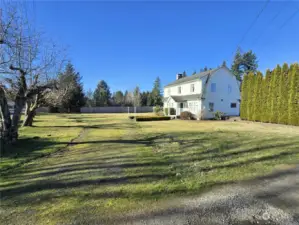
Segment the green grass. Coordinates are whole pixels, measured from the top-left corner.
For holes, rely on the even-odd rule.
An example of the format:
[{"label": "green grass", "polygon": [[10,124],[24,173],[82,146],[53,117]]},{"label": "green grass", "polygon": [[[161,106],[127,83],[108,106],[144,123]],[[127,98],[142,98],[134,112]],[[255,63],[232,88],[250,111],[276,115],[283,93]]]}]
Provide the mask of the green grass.
[{"label": "green grass", "polygon": [[26,145],[21,144],[14,150],[19,155],[13,156],[8,154],[1,160],[1,168],[17,165],[21,161],[39,154],[54,152],[77,136],[73,144],[63,151],[59,151],[49,156],[40,158],[23,165],[2,173],[0,186],[1,194],[1,224],[97,224],[114,219],[130,212],[144,212],[154,209],[162,208],[174,199],[186,196],[198,195],[214,186],[224,184],[251,179],[271,173],[273,169],[283,165],[298,163],[299,155],[299,127],[243,122],[203,121],[157,121],[142,123],[137,123],[128,119],[127,115],[91,114],[79,115],[50,115],[38,116],[36,126],[27,130],[20,130],[24,138],[37,136],[41,138],[28,140]]}]

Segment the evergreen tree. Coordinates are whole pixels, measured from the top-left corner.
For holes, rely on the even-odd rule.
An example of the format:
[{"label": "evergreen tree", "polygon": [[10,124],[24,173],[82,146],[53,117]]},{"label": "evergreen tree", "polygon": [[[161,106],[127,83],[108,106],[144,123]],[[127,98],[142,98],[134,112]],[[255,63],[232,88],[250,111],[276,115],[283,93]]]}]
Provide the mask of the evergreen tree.
[{"label": "evergreen tree", "polygon": [[250,87],[248,85],[248,75],[245,75],[242,84],[242,89],[241,93],[242,97],[241,98],[240,115],[241,119],[246,120],[248,119],[248,113],[247,115],[248,105],[248,92],[250,91]]},{"label": "evergreen tree", "polygon": [[182,77],[187,77],[187,75],[186,71],[183,71]]},{"label": "evergreen tree", "polygon": [[154,106],[162,106],[163,104],[163,102],[161,92],[161,84],[160,79],[161,78],[157,77],[154,83],[154,85],[153,89],[151,93],[152,102]]},{"label": "evergreen tree", "polygon": [[124,104],[124,95],[122,91],[118,91],[114,93],[113,97],[114,103],[119,106],[125,105]]},{"label": "evergreen tree", "polygon": [[252,72],[251,71],[248,75],[248,86],[250,87],[250,91],[248,93],[248,108],[247,110],[248,120],[253,120],[254,109],[255,103],[255,97],[256,93],[254,91],[255,84],[256,78],[255,74]]},{"label": "evergreen tree", "polygon": [[289,95],[288,120],[288,124],[293,125],[299,125],[299,64],[295,64],[291,67],[290,72],[290,90]]},{"label": "evergreen tree", "polygon": [[257,74],[255,77],[254,91],[253,106],[253,121],[261,121],[261,108],[264,103],[265,102],[262,102],[263,95],[262,90],[263,77],[261,72],[257,72]]},{"label": "evergreen tree", "polygon": [[107,83],[103,80],[101,80],[98,84],[94,92],[94,97],[95,105],[98,106],[109,106],[110,104],[111,94],[110,89]]},{"label": "evergreen tree", "polygon": [[269,122],[269,121],[271,114],[271,89],[270,91],[271,85],[271,71],[267,69],[265,78],[263,81],[264,85],[263,86],[263,100],[262,104],[263,104],[262,116],[261,121],[264,122]]},{"label": "evergreen tree", "polygon": [[289,123],[288,122],[288,107],[289,89],[289,82],[288,77],[289,77],[288,73],[289,71],[288,64],[284,63],[282,69],[281,76],[280,76],[279,95],[279,114],[278,123],[285,124]]},{"label": "evergreen tree", "polygon": [[227,64],[225,60],[224,60],[222,64],[222,67],[227,67]]},{"label": "evergreen tree", "polygon": [[278,123],[279,111],[279,91],[281,71],[281,68],[278,64],[277,66],[273,72],[273,76],[271,76],[271,113],[270,122],[273,123]]},{"label": "evergreen tree", "polygon": [[243,55],[240,50],[241,49],[238,49],[234,57],[234,60],[232,64],[231,69],[234,75],[236,76],[237,80],[241,81],[244,74],[246,74],[251,71],[254,72],[256,72],[258,67],[258,63],[256,55],[250,50],[251,51],[245,52]]},{"label": "evergreen tree", "polygon": [[58,75],[58,79],[59,89],[63,90],[67,90],[67,92],[59,105],[65,110],[63,111],[72,112],[76,112],[80,110],[80,107],[84,107],[86,99],[83,90],[83,86],[81,80],[82,78],[78,72],[76,72],[72,64],[68,63],[64,72]]},{"label": "evergreen tree", "polygon": [[191,74],[194,75],[196,74],[196,71],[195,71]]},{"label": "evergreen tree", "polygon": [[141,99],[140,90],[138,86],[136,86],[136,88],[134,90],[133,94],[134,98],[133,105],[136,107],[141,106]]}]

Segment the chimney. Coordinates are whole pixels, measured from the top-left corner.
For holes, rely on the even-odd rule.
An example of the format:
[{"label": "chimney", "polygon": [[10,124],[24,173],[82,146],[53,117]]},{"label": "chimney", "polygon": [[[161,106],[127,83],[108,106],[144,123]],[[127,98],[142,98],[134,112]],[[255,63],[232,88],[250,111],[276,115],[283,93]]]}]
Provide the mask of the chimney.
[{"label": "chimney", "polygon": [[178,80],[182,78],[182,74],[176,74],[176,80]]}]

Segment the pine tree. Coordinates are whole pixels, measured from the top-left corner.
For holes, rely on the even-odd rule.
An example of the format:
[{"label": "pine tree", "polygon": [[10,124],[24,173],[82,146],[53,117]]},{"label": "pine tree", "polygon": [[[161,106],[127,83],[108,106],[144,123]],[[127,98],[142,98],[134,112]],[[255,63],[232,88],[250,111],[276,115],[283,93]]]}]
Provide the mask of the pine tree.
[{"label": "pine tree", "polygon": [[248,119],[248,113],[247,115],[248,105],[248,93],[249,89],[248,84],[248,75],[245,75],[243,80],[242,83],[242,89],[241,93],[242,97],[241,98],[240,115],[241,119],[246,120]]},{"label": "pine tree", "polygon": [[288,105],[289,89],[288,84],[289,86],[288,75],[288,70],[289,72],[288,64],[284,63],[282,68],[281,77],[280,75],[279,94],[279,100],[278,105],[279,103],[279,112],[278,123],[285,124],[289,123],[288,122]]},{"label": "pine tree", "polygon": [[270,91],[271,85],[271,72],[272,71],[268,70],[266,71],[266,75],[263,81],[264,85],[263,86],[263,100],[262,104],[263,104],[262,116],[261,121],[264,122],[269,122],[271,114],[271,89]]},{"label": "pine tree", "polygon": [[248,97],[247,110],[247,114],[248,120],[252,120],[253,118],[253,114],[254,98],[254,88],[255,80],[255,76],[253,72],[250,72],[248,75],[248,92],[247,99]]},{"label": "pine tree", "polygon": [[103,80],[101,80],[98,84],[96,90],[94,92],[94,99],[96,106],[106,106],[110,105],[111,94],[110,89],[107,83]]},{"label": "pine tree", "polygon": [[64,72],[58,75],[58,77],[59,89],[63,90],[67,90],[66,94],[64,94],[64,98],[61,100],[60,107],[65,110],[63,111],[72,112],[77,112],[80,108],[81,107],[85,105],[86,101],[86,99],[83,90],[83,85],[81,81],[82,78],[79,73],[75,71],[74,67],[71,63],[67,63],[66,67]]},{"label": "pine tree", "polygon": [[152,102],[154,106],[162,106],[163,104],[163,102],[161,92],[161,84],[160,79],[161,78],[157,77],[154,83],[154,85],[153,89],[151,93]]},{"label": "pine tree", "polygon": [[281,71],[281,68],[278,64],[277,66],[273,72],[273,76],[271,76],[271,111],[270,122],[273,123],[278,123],[279,111],[279,87]]},{"label": "pine tree", "polygon": [[187,77],[187,75],[186,71],[183,71],[182,77]]},{"label": "pine tree", "polygon": [[255,77],[254,89],[253,106],[253,113],[252,120],[255,121],[261,121],[261,117],[262,97],[262,87],[263,77],[261,72],[257,72],[257,74]]},{"label": "pine tree", "polygon": [[289,97],[288,124],[293,125],[299,125],[299,65],[297,64],[296,64],[292,66],[290,70],[290,88]]}]

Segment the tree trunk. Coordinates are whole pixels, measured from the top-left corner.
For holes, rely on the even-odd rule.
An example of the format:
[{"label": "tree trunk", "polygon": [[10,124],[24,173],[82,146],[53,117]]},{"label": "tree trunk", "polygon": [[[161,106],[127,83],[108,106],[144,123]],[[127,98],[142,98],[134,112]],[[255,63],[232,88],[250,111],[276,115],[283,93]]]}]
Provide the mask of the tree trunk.
[{"label": "tree trunk", "polygon": [[36,114],[36,110],[38,107],[38,102],[40,98],[40,96],[38,93],[35,97],[34,102],[30,100],[28,101],[27,102],[26,109],[26,113],[25,118],[23,122],[22,126],[31,126],[33,125],[33,121]]},{"label": "tree trunk", "polygon": [[7,101],[4,90],[0,85],[0,116],[1,122],[0,126],[2,126],[3,132],[4,143],[10,143],[12,140],[12,132],[11,134],[12,123],[10,115],[9,107],[8,106]]},{"label": "tree trunk", "polygon": [[33,109],[29,111],[25,118],[22,126],[31,126],[33,125],[33,121],[36,114],[36,109]]},{"label": "tree trunk", "polygon": [[17,96],[15,100],[14,111],[14,113],[12,119],[12,127],[11,131],[12,137],[12,142],[13,142],[17,141],[18,137],[18,132],[19,124],[21,116],[21,114],[26,102],[26,98],[25,97],[21,97]]}]

